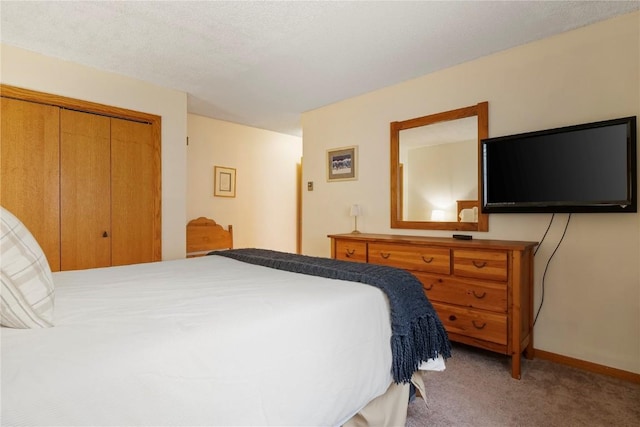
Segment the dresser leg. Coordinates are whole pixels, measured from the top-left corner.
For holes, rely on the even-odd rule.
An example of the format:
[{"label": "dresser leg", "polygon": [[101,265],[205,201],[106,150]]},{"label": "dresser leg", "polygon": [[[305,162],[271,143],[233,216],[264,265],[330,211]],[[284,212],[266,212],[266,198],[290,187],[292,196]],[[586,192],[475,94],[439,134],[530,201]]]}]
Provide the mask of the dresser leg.
[{"label": "dresser leg", "polygon": [[511,364],[512,372],[512,378],[520,380],[521,376],[521,356],[520,352],[515,352],[512,356]]},{"label": "dresser leg", "polygon": [[530,340],[524,351],[524,354],[526,358],[530,360],[534,358],[534,351],[533,344],[532,340]]}]

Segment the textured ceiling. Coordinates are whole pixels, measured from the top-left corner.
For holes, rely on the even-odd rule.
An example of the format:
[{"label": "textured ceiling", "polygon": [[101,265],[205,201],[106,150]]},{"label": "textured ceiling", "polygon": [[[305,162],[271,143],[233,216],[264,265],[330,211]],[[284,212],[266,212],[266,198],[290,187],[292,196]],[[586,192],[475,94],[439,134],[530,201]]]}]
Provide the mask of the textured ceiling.
[{"label": "textured ceiling", "polygon": [[188,93],[188,112],[292,135],[301,135],[300,117],[301,113],[515,46],[635,10],[640,9],[640,1],[394,1],[390,2],[348,1],[233,1],[183,1],[17,2],[1,0],[0,6],[2,43],[139,79]]}]

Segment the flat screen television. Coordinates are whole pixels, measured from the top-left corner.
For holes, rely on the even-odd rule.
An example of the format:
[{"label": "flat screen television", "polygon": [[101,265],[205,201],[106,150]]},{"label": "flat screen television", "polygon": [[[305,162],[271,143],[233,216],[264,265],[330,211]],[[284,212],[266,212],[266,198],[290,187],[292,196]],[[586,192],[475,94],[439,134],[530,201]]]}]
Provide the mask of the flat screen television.
[{"label": "flat screen television", "polygon": [[636,116],[617,119],[481,140],[482,211],[487,213],[594,212],[637,212],[637,193]]}]

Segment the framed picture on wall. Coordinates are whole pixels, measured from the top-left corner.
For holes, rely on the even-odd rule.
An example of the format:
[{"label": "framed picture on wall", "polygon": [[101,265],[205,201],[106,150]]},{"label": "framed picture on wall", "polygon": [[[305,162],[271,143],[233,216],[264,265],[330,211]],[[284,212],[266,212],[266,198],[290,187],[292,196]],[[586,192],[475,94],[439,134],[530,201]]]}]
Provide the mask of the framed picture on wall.
[{"label": "framed picture on wall", "polygon": [[351,146],[327,150],[327,181],[331,182],[334,181],[357,180],[357,146]]},{"label": "framed picture on wall", "polygon": [[218,166],[214,166],[214,196],[221,197],[235,197],[236,193],[236,168],[231,168]]}]

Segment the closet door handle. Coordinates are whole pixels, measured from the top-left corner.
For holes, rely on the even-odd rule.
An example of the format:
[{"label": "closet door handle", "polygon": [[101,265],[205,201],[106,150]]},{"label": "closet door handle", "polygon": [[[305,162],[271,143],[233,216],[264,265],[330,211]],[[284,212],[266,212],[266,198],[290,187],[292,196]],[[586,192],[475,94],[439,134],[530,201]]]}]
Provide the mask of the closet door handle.
[{"label": "closet door handle", "polygon": [[105,238],[109,237],[108,232],[106,231],[104,231],[102,235],[103,238]]}]

